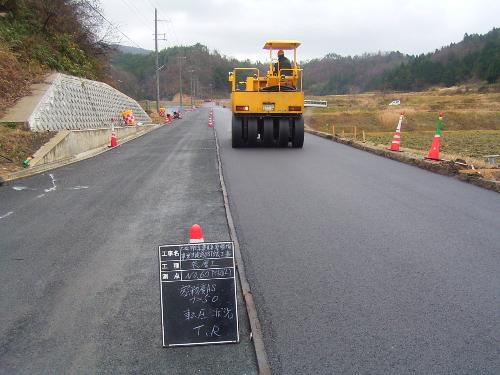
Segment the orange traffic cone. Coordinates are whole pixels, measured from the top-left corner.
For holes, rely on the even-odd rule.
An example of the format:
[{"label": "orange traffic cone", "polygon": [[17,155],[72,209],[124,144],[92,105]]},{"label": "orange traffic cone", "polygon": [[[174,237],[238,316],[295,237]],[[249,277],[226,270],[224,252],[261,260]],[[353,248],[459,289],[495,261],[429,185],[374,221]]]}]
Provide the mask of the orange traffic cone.
[{"label": "orange traffic cone", "polygon": [[439,116],[437,122],[437,129],[430,149],[427,157],[423,158],[425,159],[430,160],[440,161],[439,155],[440,149],[440,143],[441,131],[443,114],[439,112]]},{"label": "orange traffic cone", "polygon": [[115,131],[113,130],[111,134],[110,146],[108,147],[112,148],[117,147],[118,143],[117,144],[117,139]]},{"label": "orange traffic cone", "polygon": [[191,226],[190,231],[190,243],[200,243],[204,242],[202,230],[201,226],[197,224],[195,224]]},{"label": "orange traffic cone", "polygon": [[214,123],[213,120],[213,114],[210,110],[208,120],[208,128],[213,128]]},{"label": "orange traffic cone", "polygon": [[401,127],[404,115],[401,113],[397,127],[392,140],[390,150],[393,151],[400,151],[401,135]]}]

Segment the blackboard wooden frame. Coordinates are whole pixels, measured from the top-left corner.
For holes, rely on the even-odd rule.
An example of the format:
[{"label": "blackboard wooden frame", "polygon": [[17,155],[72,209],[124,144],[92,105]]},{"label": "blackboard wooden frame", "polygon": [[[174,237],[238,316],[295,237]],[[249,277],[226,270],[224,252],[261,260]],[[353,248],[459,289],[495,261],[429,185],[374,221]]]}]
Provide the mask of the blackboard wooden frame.
[{"label": "blackboard wooden frame", "polygon": [[[162,340],[163,347],[189,346],[201,345],[239,343],[239,328],[235,261],[234,256],[234,243],[230,241],[222,242],[210,242],[164,245],[158,247],[160,292],[161,312]],[[203,314],[203,319],[209,319],[205,322],[213,324],[211,332],[202,331],[207,335],[207,341],[185,338],[189,335],[180,326],[190,325],[184,321],[180,322],[182,316],[187,320],[186,312],[182,313],[180,309],[176,309],[177,305],[187,304],[180,285],[191,290],[201,290],[205,288],[213,293],[218,289],[225,299],[214,303],[220,307],[215,307],[212,299],[202,310],[207,309],[208,313],[215,313],[215,316],[207,317]],[[218,335],[220,326],[214,323],[214,319],[219,322],[222,320],[222,324],[227,330],[222,340],[222,335]],[[203,269],[192,268],[196,262],[203,262]],[[200,331],[204,324],[193,328],[200,338]],[[171,320],[175,318],[169,315],[175,315],[177,319],[174,326]],[[169,304],[169,299],[172,304],[178,303],[174,307]],[[214,295],[213,298],[219,299],[219,295]],[[191,297],[194,305],[196,299]],[[199,258],[190,257],[196,254]],[[197,297],[198,303],[202,300]],[[208,293],[203,297],[209,297]]]}]

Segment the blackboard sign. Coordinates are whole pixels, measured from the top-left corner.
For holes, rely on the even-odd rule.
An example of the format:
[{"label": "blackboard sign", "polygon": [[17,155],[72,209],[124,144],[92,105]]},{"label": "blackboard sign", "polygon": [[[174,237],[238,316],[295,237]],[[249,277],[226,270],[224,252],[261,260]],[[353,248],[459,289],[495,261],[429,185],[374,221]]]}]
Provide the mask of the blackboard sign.
[{"label": "blackboard sign", "polygon": [[239,338],[234,255],[234,247],[232,242],[219,242],[217,243],[197,243],[159,246],[160,278],[163,341],[163,347],[239,342]]}]

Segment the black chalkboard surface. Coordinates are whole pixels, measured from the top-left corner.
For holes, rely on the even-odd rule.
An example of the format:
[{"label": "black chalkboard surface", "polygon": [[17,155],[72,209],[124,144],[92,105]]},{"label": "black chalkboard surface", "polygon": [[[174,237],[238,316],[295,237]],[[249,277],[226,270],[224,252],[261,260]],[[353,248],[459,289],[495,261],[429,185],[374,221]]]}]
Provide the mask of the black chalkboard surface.
[{"label": "black chalkboard surface", "polygon": [[219,242],[215,243],[199,243],[159,246],[160,282],[162,318],[163,347],[239,342],[239,338],[234,255],[234,246],[232,242]]}]

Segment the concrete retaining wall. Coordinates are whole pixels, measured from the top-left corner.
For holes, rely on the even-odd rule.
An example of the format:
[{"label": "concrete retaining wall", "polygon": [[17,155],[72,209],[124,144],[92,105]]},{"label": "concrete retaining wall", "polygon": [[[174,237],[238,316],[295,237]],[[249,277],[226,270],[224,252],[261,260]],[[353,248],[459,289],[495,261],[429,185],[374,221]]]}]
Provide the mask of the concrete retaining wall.
[{"label": "concrete retaining wall", "polygon": [[[109,128],[66,131],[61,131],[35,153],[34,158],[30,163],[31,167],[60,161],[73,158],[78,156],[106,146],[110,144],[110,140],[111,132]],[[116,127],[115,130],[117,137],[119,143],[124,141],[130,138],[135,137],[155,129],[159,125],[151,125],[146,125],[123,127]]]},{"label": "concrete retaining wall", "polygon": [[[110,136],[111,132],[110,129],[93,129],[95,130],[77,131],[60,131],[48,142],[37,151],[30,163],[30,167],[22,170],[8,174],[0,178],[0,186],[4,183],[44,172],[88,158],[92,157],[109,150]],[[115,128],[117,135],[118,145],[143,135],[163,125],[151,124],[131,127]]]}]

